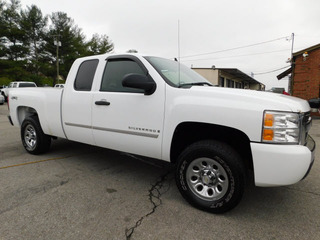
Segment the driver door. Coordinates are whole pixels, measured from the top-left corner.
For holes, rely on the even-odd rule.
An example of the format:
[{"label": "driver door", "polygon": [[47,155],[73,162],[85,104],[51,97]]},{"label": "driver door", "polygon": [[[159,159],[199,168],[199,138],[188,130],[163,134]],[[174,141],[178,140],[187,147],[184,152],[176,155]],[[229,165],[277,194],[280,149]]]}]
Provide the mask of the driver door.
[{"label": "driver door", "polygon": [[92,124],[93,134],[95,141],[98,146],[150,157],[157,158],[161,158],[161,150],[164,116],[165,92],[165,85],[157,84],[157,90],[152,94],[147,96],[141,89],[127,88],[122,86],[122,80],[126,74],[134,73],[147,75],[148,71],[140,61],[139,59],[132,56],[128,56],[120,58],[108,58],[106,64],[99,91],[94,93],[92,105]]}]

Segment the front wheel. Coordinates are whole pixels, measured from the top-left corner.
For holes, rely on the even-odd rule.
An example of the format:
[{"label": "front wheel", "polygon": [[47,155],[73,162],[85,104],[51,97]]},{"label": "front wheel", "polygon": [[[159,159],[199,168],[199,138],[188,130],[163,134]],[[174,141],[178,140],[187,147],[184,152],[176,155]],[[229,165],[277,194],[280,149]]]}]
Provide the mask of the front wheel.
[{"label": "front wheel", "polygon": [[245,172],[242,160],[236,151],[227,144],[216,141],[202,141],[193,144],[183,151],[179,157],[176,172],[176,182],[179,190],[184,198],[192,205],[200,209],[214,213],[222,213],[230,210],[236,206],[240,201],[243,195],[245,178]]},{"label": "front wheel", "polygon": [[21,126],[21,138],[23,145],[26,150],[27,151],[32,154],[40,154],[45,152],[49,150],[51,142],[51,137],[43,133],[43,131],[39,122],[38,118],[34,116],[30,116],[32,117],[27,117],[23,122]]}]

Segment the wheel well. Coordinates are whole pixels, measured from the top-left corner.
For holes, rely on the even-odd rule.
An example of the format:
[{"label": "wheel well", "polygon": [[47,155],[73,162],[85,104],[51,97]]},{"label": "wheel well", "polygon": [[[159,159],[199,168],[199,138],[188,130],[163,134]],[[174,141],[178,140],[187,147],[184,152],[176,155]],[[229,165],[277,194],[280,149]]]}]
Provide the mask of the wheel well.
[{"label": "wheel well", "polygon": [[30,107],[23,106],[19,106],[17,110],[18,122],[19,120],[20,127],[25,118],[29,117],[30,116],[38,116],[38,114],[36,110]]},{"label": "wheel well", "polygon": [[253,170],[253,163],[251,150],[250,145],[250,141],[246,134],[236,129],[228,127],[218,125],[203,123],[186,122],[178,125],[174,133],[173,140],[171,146],[170,158],[172,163],[176,163],[177,159],[182,151],[188,146],[196,142],[203,140],[217,140],[226,143],[235,149],[240,155],[244,162],[246,168]]}]

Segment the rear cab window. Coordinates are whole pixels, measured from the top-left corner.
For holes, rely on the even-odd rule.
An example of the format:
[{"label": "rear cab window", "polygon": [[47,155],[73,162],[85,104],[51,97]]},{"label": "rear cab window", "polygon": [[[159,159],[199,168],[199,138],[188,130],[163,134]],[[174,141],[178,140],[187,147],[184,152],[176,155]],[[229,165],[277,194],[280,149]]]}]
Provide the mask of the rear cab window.
[{"label": "rear cab window", "polygon": [[20,82],[19,87],[35,87],[37,86],[33,83],[29,83],[25,82],[27,83],[21,83]]},{"label": "rear cab window", "polygon": [[93,81],[94,77],[99,61],[98,59],[94,59],[90,60],[87,60],[81,63],[78,70],[74,84],[74,89],[77,91],[91,91]]}]

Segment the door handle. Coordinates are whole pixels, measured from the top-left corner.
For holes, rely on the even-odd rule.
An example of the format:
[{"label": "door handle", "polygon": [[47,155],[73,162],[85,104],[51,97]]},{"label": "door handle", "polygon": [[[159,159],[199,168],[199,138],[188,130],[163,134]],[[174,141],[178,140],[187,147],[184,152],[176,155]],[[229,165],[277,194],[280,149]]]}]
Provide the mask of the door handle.
[{"label": "door handle", "polygon": [[96,101],[95,103],[96,105],[100,105],[109,106],[110,104],[111,103],[106,101],[100,100],[102,101]]}]

